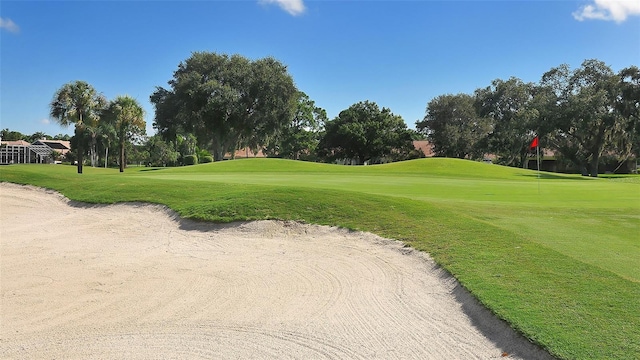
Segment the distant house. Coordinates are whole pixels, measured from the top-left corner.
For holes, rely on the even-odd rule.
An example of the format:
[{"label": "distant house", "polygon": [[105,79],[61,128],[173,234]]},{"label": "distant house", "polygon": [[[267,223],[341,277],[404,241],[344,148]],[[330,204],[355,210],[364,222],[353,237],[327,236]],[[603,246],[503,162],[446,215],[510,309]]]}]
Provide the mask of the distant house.
[{"label": "distant house", "polygon": [[226,160],[230,159],[247,158],[263,158],[268,157],[263,153],[262,149],[259,149],[257,153],[255,153],[248,147],[242,149],[236,150],[234,154],[230,153],[225,154],[224,159]]},{"label": "distant house", "polygon": [[[540,149],[539,169],[543,171],[563,173],[578,173],[582,170],[578,166],[565,158],[563,159],[562,154],[550,149]],[[638,173],[639,166],[637,158],[633,157],[623,160],[621,160],[612,152],[601,155],[597,173],[614,173],[621,174]],[[533,170],[538,169],[538,160],[536,154],[530,154],[524,167]]]},{"label": "distant house", "polygon": [[413,141],[414,148],[419,151],[422,151],[425,157],[431,157],[435,156],[435,154],[433,148],[433,144],[426,140],[417,140]]},{"label": "distant house", "polygon": [[551,172],[558,172],[561,170],[558,165],[557,156],[556,152],[550,149],[542,148],[540,154],[539,165],[537,156],[532,151],[529,155],[525,164],[525,168],[534,170],[538,169],[538,165],[540,170]]},{"label": "distant house", "polygon": [[29,149],[30,144],[22,139],[17,141],[0,141],[0,164],[23,163],[31,163],[31,153]]},{"label": "distant house", "polygon": [[0,164],[38,163],[50,163],[54,161],[52,154],[54,150],[63,155],[70,151],[70,145],[69,141],[53,140],[38,140],[31,144],[23,140],[13,141],[0,141]]},{"label": "distant house", "polygon": [[65,156],[67,153],[71,151],[70,145],[70,141],[58,140],[53,140],[41,139],[43,140],[38,140],[33,143],[32,145],[45,145],[61,154],[61,156]]},{"label": "distant house", "polygon": [[[248,147],[245,148],[236,150],[235,153],[226,153],[224,159],[226,160],[234,158],[236,159],[241,158],[261,158],[268,157],[260,148],[256,154]],[[433,151],[433,145],[429,141],[423,140],[413,141],[414,148],[422,152],[426,157],[431,157],[435,155]]]}]

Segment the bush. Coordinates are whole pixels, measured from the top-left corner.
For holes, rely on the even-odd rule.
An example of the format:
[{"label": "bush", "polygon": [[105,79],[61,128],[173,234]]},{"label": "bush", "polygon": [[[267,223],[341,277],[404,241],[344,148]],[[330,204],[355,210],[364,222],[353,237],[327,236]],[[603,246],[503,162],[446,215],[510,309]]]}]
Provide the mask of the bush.
[{"label": "bush", "polygon": [[197,155],[199,159],[203,159],[203,157],[208,156],[212,156],[212,155],[208,150],[204,149],[197,149],[196,151],[196,155]]},{"label": "bush", "polygon": [[198,159],[196,155],[187,155],[185,156],[184,157],[184,165],[194,165],[198,164]]},{"label": "bush", "polygon": [[200,163],[209,163],[213,162],[213,156],[209,155],[204,156],[200,157]]}]

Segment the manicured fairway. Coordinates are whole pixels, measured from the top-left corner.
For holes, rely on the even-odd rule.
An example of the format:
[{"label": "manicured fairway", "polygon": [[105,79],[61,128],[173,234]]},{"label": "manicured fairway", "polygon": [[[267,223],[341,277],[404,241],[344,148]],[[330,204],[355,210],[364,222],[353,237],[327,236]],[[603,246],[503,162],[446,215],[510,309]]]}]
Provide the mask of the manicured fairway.
[{"label": "manicured fairway", "polygon": [[527,336],[561,358],[574,359],[635,358],[640,352],[640,191],[640,177],[596,178],[543,173],[539,180],[536,172],[466,161],[445,159],[426,159],[377,166],[351,167],[270,159],[239,159],[234,161],[170,169],[130,168],[123,175],[114,170],[85,168],[85,175],[76,175],[74,167],[45,165],[6,166],[0,168],[0,181],[28,183],[58,190],[71,199],[88,202],[146,201],[166,204],[184,216],[211,221],[226,221],[277,218],[344,226],[402,240],[419,249],[427,251],[487,306]]},{"label": "manicured fairway", "polygon": [[[356,168],[350,173],[342,173],[343,169],[325,168],[325,171],[279,172],[267,167],[263,171],[260,159],[241,159],[234,162],[222,163],[233,170],[210,171],[212,166],[168,169],[143,176],[153,179],[163,179],[177,181],[194,181],[317,188],[353,191],[388,196],[397,196],[438,204],[455,212],[459,211],[503,228],[528,234],[531,240],[541,243],[567,255],[614,272],[633,281],[640,281],[640,267],[634,254],[640,254],[640,241],[629,241],[640,236],[640,182],[624,181],[617,179],[594,179],[545,173],[539,182],[535,173],[518,169],[502,168],[495,175],[485,171],[498,166],[482,164],[471,164],[479,170],[477,178],[455,175],[466,173],[469,163],[447,159],[429,159],[433,162],[444,162],[449,165],[448,169],[429,169],[430,164],[407,171],[399,173],[383,167]],[[254,169],[254,173],[234,172],[238,164]]]}]

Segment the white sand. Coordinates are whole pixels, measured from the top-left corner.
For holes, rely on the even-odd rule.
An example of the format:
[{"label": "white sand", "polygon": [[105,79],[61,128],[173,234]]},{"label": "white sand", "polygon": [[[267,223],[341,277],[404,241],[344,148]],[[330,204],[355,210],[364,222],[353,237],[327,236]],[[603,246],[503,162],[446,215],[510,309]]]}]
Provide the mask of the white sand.
[{"label": "white sand", "polygon": [[427,255],[403,247],[399,243],[369,234],[295,223],[266,221],[221,226],[180,220],[164,207],[139,204],[92,206],[72,203],[57,193],[31,187],[0,183],[1,296],[0,357],[4,359],[322,359],[489,359],[493,358],[548,359],[549,355],[527,342],[483,308],[447,274],[437,268]]}]

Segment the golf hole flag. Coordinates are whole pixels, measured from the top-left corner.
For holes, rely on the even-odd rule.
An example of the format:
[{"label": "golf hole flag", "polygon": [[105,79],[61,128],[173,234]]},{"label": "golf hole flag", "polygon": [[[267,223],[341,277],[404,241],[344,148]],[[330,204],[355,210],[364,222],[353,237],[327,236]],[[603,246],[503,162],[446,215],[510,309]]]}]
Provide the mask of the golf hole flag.
[{"label": "golf hole flag", "polygon": [[540,194],[540,156],[539,141],[539,137],[535,136],[531,142],[530,145],[530,150],[536,149],[536,158],[537,168],[538,188],[538,194]]}]

